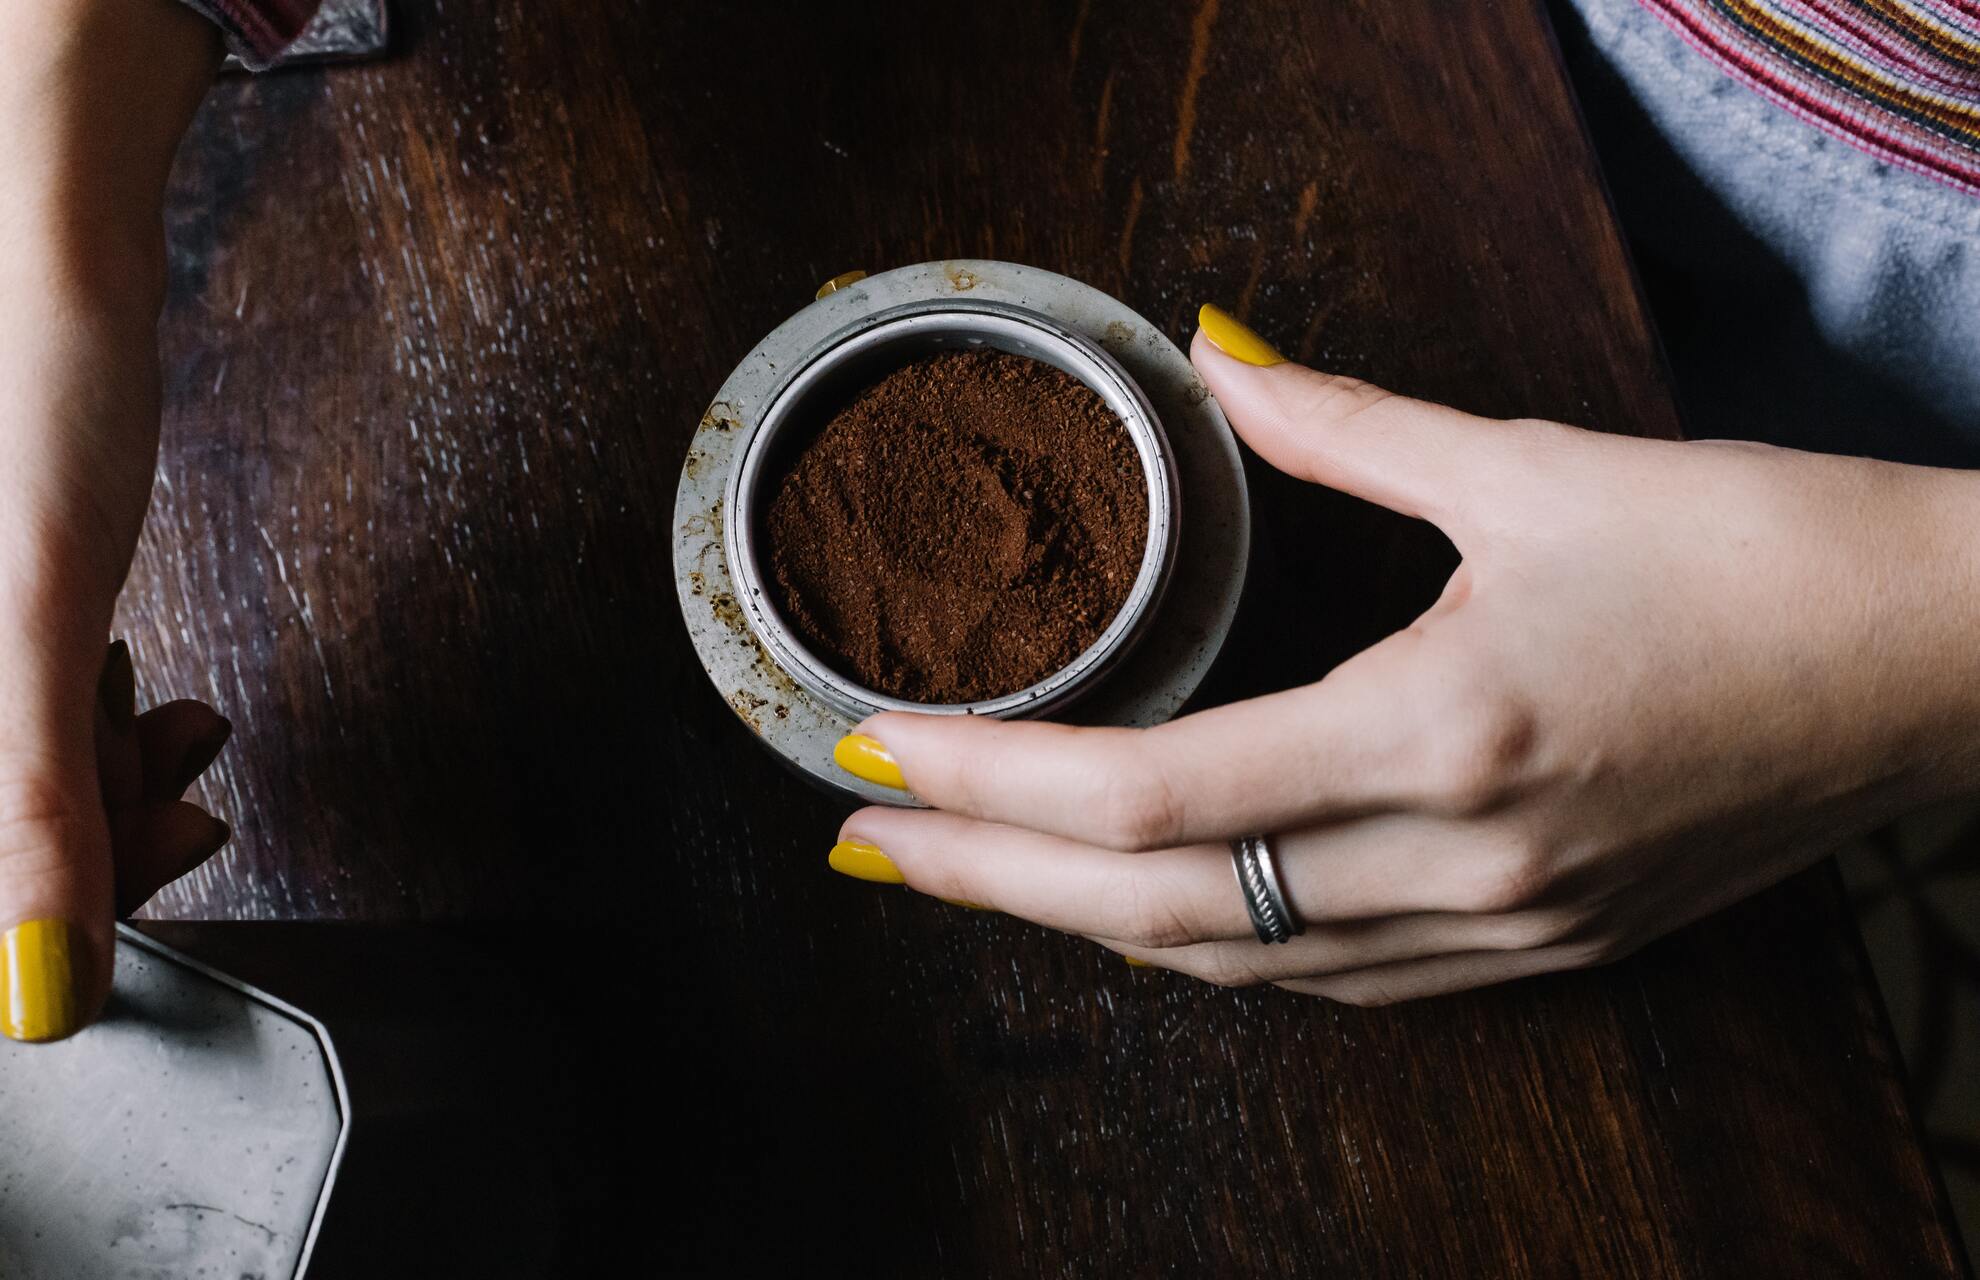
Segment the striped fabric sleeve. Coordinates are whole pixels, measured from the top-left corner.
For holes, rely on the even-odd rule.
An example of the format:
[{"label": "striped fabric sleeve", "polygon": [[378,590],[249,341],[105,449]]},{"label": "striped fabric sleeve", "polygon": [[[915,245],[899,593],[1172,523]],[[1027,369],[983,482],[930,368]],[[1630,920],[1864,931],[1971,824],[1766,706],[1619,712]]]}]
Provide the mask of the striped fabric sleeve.
[{"label": "striped fabric sleeve", "polygon": [[305,28],[318,7],[318,0],[185,0],[191,7],[217,23],[226,34],[230,48],[250,69],[261,70],[270,65]]},{"label": "striped fabric sleeve", "polygon": [[1980,195],[1980,0],[1639,0],[1644,6],[1730,75],[1787,110],[1894,165],[1920,172],[1965,192]]}]

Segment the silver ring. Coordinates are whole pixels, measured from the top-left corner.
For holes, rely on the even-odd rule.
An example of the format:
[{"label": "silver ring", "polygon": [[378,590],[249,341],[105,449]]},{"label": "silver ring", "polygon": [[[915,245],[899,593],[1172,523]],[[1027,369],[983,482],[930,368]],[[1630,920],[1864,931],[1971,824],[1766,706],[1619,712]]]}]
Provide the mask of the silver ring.
[{"label": "silver ring", "polygon": [[1291,909],[1278,873],[1270,838],[1262,834],[1242,837],[1231,842],[1234,869],[1253,928],[1261,942],[1269,944],[1286,942],[1303,932],[1304,927]]}]

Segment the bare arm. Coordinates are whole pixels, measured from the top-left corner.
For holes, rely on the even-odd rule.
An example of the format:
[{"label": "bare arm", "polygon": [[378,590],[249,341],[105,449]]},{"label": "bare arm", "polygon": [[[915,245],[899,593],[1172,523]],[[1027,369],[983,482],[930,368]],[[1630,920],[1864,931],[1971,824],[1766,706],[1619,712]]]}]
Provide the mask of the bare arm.
[{"label": "bare arm", "polygon": [[18,1039],[61,1039],[91,1018],[107,992],[114,906],[130,906],[219,846],[226,828],[178,798],[183,770],[225,738],[226,722],[199,704],[179,702],[138,719],[130,705],[129,659],[105,648],[113,609],[145,514],[157,448],[159,385],[154,334],[165,280],[161,201],[173,155],[220,57],[218,34],[172,0],[15,0],[0,9],[0,135],[9,140],[0,155],[0,708],[0,974],[0,1032]]}]

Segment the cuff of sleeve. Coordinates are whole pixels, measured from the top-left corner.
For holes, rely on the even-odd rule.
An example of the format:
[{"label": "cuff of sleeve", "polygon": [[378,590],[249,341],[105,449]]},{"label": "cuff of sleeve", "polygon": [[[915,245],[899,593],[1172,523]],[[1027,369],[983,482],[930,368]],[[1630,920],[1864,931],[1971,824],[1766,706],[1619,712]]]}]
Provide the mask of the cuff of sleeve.
[{"label": "cuff of sleeve", "polygon": [[229,48],[250,70],[264,70],[275,62],[307,25],[318,7],[318,0],[184,0],[190,7],[218,24],[226,35]]}]

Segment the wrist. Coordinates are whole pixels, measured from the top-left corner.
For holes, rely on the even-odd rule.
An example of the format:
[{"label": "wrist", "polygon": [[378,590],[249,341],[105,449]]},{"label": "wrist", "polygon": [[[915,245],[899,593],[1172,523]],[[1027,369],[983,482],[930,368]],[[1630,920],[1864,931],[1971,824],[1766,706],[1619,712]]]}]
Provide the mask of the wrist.
[{"label": "wrist", "polygon": [[1909,469],[1924,479],[1911,497],[1917,517],[1917,539],[1909,562],[1895,566],[1893,573],[1914,577],[1915,585],[1905,593],[1920,631],[1930,639],[1922,664],[1927,673],[1918,682],[1926,704],[1916,744],[1920,773],[1934,799],[1980,792],[1980,471]]}]

